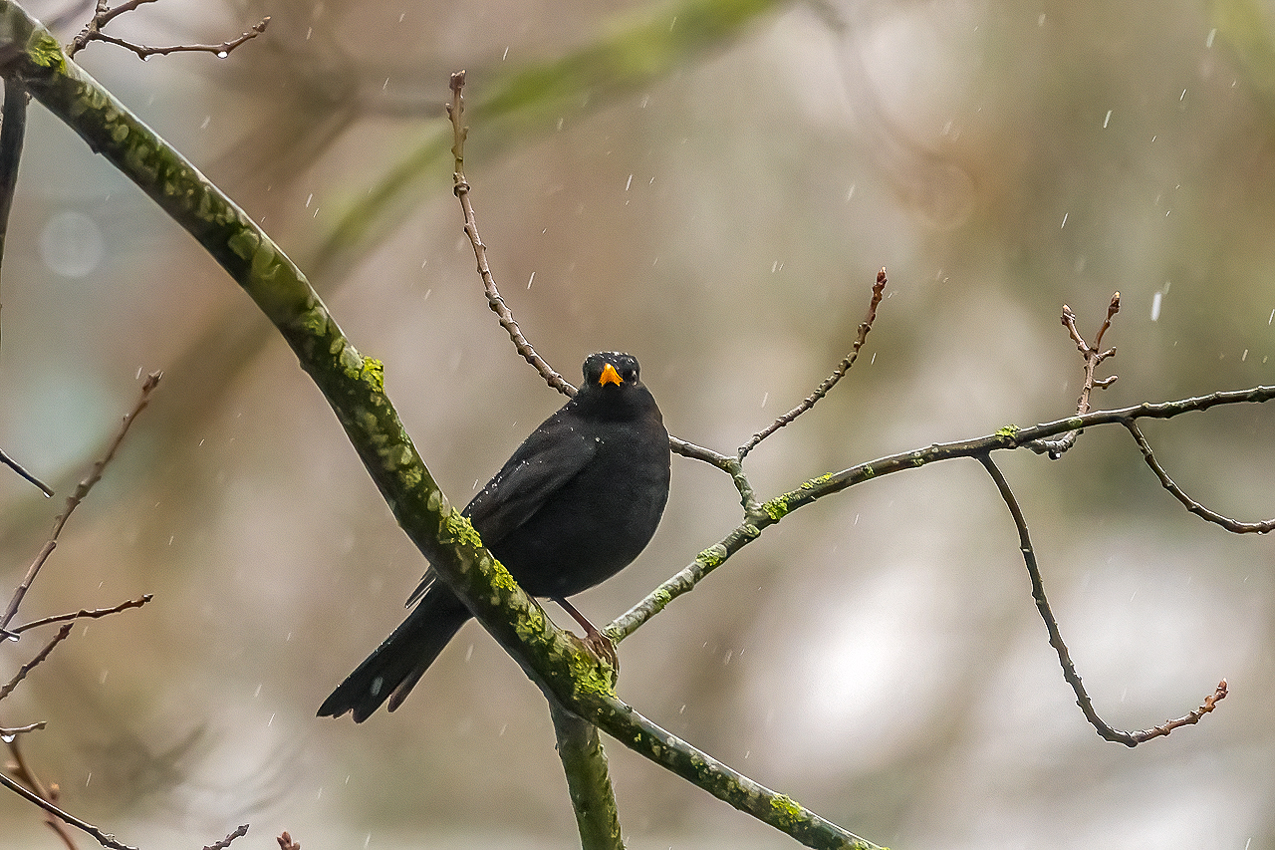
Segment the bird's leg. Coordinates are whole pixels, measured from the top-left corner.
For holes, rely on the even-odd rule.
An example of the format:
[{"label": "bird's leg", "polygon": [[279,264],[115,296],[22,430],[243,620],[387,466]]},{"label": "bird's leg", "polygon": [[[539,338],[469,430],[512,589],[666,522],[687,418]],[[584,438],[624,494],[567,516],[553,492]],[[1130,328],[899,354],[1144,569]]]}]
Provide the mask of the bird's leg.
[{"label": "bird's leg", "polygon": [[582,614],[570,603],[564,598],[556,598],[553,600],[576,621],[585,631],[584,643],[598,656],[605,658],[618,674],[619,668],[619,662],[614,643],[600,631]]}]

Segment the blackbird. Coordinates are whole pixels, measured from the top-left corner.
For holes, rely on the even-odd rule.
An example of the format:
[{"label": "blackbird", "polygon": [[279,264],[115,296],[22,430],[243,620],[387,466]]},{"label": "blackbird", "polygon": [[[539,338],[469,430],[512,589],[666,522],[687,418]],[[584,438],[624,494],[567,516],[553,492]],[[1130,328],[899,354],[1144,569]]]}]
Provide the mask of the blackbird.
[{"label": "blackbird", "polygon": [[[529,595],[554,599],[583,626],[591,639],[601,636],[565,599],[608,579],[632,562],[652,538],[668,498],[670,475],[670,441],[654,398],[640,381],[638,360],[626,353],[606,352],[591,354],[583,364],[583,383],[575,396],[539,426],[463,510],[488,547]],[[390,712],[396,709],[451,638],[473,614],[430,567],[407,605],[417,604],[405,620],[323,703],[317,715],[338,717],[352,710],[354,722],[362,722],[388,699]]]}]

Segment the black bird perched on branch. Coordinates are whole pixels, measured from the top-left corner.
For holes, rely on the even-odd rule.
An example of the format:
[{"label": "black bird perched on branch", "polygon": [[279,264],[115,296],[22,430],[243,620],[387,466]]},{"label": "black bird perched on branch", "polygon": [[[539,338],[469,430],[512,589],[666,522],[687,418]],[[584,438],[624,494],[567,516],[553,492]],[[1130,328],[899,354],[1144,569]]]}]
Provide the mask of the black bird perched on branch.
[{"label": "black bird perched on branch", "polygon": [[[583,383],[575,397],[543,422],[464,509],[483,541],[529,595],[557,600],[585,629],[591,639],[601,636],[565,599],[610,578],[633,561],[654,535],[667,500],[670,475],[669,439],[655,400],[639,379],[639,362],[629,354],[611,352],[591,354],[583,363]],[[418,603],[403,623],[324,701],[317,715],[338,717],[351,710],[355,721],[362,722],[388,699],[390,712],[396,709],[451,638],[473,614],[430,567],[408,604]]]}]

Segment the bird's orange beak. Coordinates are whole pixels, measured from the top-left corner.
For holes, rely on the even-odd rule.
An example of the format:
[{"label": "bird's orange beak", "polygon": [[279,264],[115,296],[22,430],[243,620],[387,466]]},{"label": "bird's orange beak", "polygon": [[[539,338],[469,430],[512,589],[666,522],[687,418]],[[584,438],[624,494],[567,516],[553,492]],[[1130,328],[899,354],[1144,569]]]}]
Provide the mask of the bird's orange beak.
[{"label": "bird's orange beak", "polygon": [[606,363],[598,382],[600,386],[611,384],[620,385],[624,382],[612,364]]}]

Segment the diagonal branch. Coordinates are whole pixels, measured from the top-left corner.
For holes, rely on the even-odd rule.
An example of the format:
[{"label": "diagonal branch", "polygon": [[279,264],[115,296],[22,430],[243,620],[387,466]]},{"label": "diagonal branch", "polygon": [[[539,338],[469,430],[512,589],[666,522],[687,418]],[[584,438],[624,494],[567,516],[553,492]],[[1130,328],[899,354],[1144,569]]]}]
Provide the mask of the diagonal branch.
[{"label": "diagonal branch", "polygon": [[73,627],[72,624],[65,624],[59,631],[32,659],[21,666],[17,672],[7,683],[0,687],[0,700],[4,699],[10,695],[32,670],[44,661],[60,643],[68,637]]},{"label": "diagonal branch", "polygon": [[93,487],[100,480],[105,469],[115,456],[132,424],[149,403],[151,396],[162,378],[162,371],[149,374],[143,385],[138,400],[131,411],[123,417],[122,425],[109,445],[103,457],[94,464],[89,475],[79,483],[72,495],[67,498],[65,509],[55,522],[52,533],[14,593],[0,622],[0,630],[4,630],[15,616],[27,592],[57,544],[59,536],[76,507],[86,498]]},{"label": "diagonal branch", "polygon": [[114,835],[104,832],[96,826],[78,818],[39,796],[0,771],[0,785],[3,785],[66,823],[84,831],[105,847],[115,850],[137,850],[139,849],[119,842]]},{"label": "diagonal branch", "polygon": [[886,270],[883,266],[877,275],[866,317],[858,326],[858,333],[849,353],[837,366],[828,378],[823,381],[810,396],[805,399],[796,407],[779,417],[770,425],[753,435],[746,443],[739,447],[736,455],[741,462],[751,450],[772,434],[791,423],[811,408],[835,386],[854,364],[872,326],[887,283]]},{"label": "diagonal branch", "polygon": [[975,456],[993,479],[1012,517],[1019,534],[1020,546],[1032,586],[1032,594],[1047,629],[1050,644],[1057,653],[1064,677],[1075,693],[1078,704],[1086,718],[1103,739],[1132,747],[1151,739],[1168,735],[1176,728],[1197,723],[1203,715],[1212,711],[1216,704],[1227,695],[1227,680],[1222,680],[1213,694],[1206,698],[1201,706],[1184,716],[1145,730],[1131,732],[1113,728],[1098,715],[1070,656],[1046,596],[1040,571],[1024,514],[1005,477],[988,454]]},{"label": "diagonal branch", "polygon": [[789,835],[808,847],[847,850],[883,850],[876,845],[815,814],[786,795],[778,793],[754,781],[657,725],[609,692],[582,695],[577,702],[587,719],[635,751],[736,808]]},{"label": "diagonal branch", "polygon": [[447,105],[447,113],[453,129],[454,193],[460,202],[464,217],[464,230],[471,243],[476,259],[478,272],[483,282],[490,308],[497,316],[501,325],[505,329],[519,354],[533,366],[550,387],[570,397],[575,395],[575,387],[559,374],[538,354],[522,332],[499,291],[486,258],[486,246],[479,235],[475,216],[469,194],[470,190],[464,171],[464,145],[468,130],[464,123],[464,99],[462,93],[466,74],[464,70],[452,73],[450,84],[452,99]]}]

